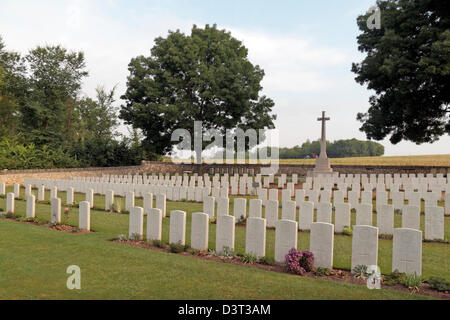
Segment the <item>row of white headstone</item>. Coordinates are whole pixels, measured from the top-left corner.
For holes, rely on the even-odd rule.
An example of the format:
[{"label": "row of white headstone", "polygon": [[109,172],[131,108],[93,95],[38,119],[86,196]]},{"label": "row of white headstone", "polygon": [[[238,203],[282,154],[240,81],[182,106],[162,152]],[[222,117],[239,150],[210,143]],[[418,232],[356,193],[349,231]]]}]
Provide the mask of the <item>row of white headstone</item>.
[{"label": "row of white headstone", "polygon": [[[424,200],[424,206],[437,206],[439,201],[444,200],[446,214],[450,214],[450,191],[444,195],[440,192],[428,192],[424,193],[414,192],[406,192],[396,191],[390,192],[378,190],[375,194],[371,191],[337,190],[309,190],[297,189],[295,192],[295,201],[298,207],[307,197],[309,201],[313,202],[316,209],[319,203],[324,202],[328,203],[333,201],[334,205],[344,203],[346,199],[353,210],[359,204],[372,204],[375,199],[377,212],[382,205],[387,204],[391,199],[395,210],[400,210],[406,205],[410,205],[421,206],[422,200]],[[279,200],[279,189],[271,189],[259,188],[257,191],[259,199],[263,201],[263,205],[268,200]],[[281,202],[292,200],[293,191],[288,189],[281,190]]]},{"label": "row of white headstone", "polygon": [[[331,223],[332,219],[331,190],[306,190],[297,189],[295,193],[296,197],[295,202],[291,201],[292,190],[284,189],[282,193],[282,217],[288,216],[292,220],[296,220],[296,206],[300,208],[298,221],[300,229],[308,231],[313,220],[314,209],[318,210],[317,221]],[[176,201],[186,199],[192,201],[204,202],[204,211],[214,218],[215,199],[217,199],[217,215],[229,214],[229,200],[226,187],[219,189],[213,188],[212,197],[209,196],[208,187],[189,187],[187,194],[183,194],[183,188],[147,185],[147,189],[153,192],[139,192],[144,199],[144,207],[146,211],[153,202],[152,198],[155,193],[157,205],[165,214],[165,206],[161,205],[165,202],[165,198]],[[393,234],[393,222],[394,210],[402,210],[402,226],[410,226],[415,229],[420,229],[420,213],[421,203],[420,194],[413,192],[408,199],[408,206],[404,202],[404,194],[400,192],[393,192],[393,204],[389,206],[386,191],[378,191],[376,199],[377,224],[382,234]],[[350,209],[356,209],[356,224],[372,225],[372,192],[361,192],[363,201],[359,202],[359,192],[353,191],[348,192],[348,203],[344,202],[344,191],[334,191],[335,222],[337,232],[341,232],[345,226],[350,227]],[[425,240],[444,240],[444,214],[448,214],[450,210],[450,194],[446,195],[445,210],[437,204],[437,194],[429,192],[430,197],[425,197]],[[269,189],[269,199],[267,199],[267,189],[258,189],[259,202],[266,207],[266,215],[269,226],[274,227],[274,222],[278,217],[278,210],[275,216],[275,206],[278,207],[278,189]],[[134,205],[135,194],[132,190],[125,194],[125,210],[129,211]],[[105,195],[105,209],[110,210],[114,200],[114,190],[108,190]],[[234,209],[235,216],[239,219],[245,206],[241,204],[246,199],[236,199]],[[86,189],[86,199],[93,208],[94,204],[94,189]],[[72,204],[74,197],[74,188],[68,188],[66,204]],[[53,186],[50,190],[50,199],[57,198],[57,187]],[[39,200],[43,200],[44,188],[41,183],[38,194]],[[26,185],[26,197],[31,193],[31,184]],[[252,206],[254,199],[250,201],[250,217],[253,211]],[[15,185],[14,190],[20,191],[19,185]],[[309,201],[305,201],[306,195]],[[164,201],[161,199],[164,194]]]},{"label": "row of white headstone", "polygon": [[[392,271],[396,270],[410,274],[415,273],[420,276],[422,270],[422,231],[406,228],[394,229],[392,263]],[[354,228],[352,243],[352,269],[358,265],[377,265],[378,253],[378,228],[364,225],[359,225]],[[330,223],[316,222],[311,224],[310,243],[310,250],[314,256],[314,266],[332,269],[333,265],[334,235],[334,225]],[[293,248],[297,248],[298,234],[297,221],[282,219],[275,222],[275,261],[279,263],[285,263],[288,252]],[[246,222],[246,231],[245,252],[260,258],[266,256],[266,232],[267,220],[260,217],[249,217]],[[226,248],[234,250],[235,244],[235,227],[236,217],[229,215],[218,215],[216,225],[216,231],[215,248],[216,252],[223,252]],[[209,225],[210,215],[202,212],[192,213],[191,228],[191,248],[198,250],[209,250]],[[169,243],[185,245],[186,235],[186,211],[175,210],[170,213]],[[161,209],[151,209],[147,217],[146,240],[161,240],[162,232],[162,214]],[[144,235],[144,209],[140,207],[133,207],[130,212],[129,225],[129,237],[142,239]]]},{"label": "row of white headstone", "polygon": [[[87,201],[83,201],[79,203],[79,228],[83,230],[90,230],[90,214],[91,204]],[[50,222],[54,224],[61,223],[61,198],[54,197],[50,199],[51,205],[51,215]],[[35,195],[31,194],[26,194],[26,218],[35,218],[36,214],[35,211],[36,199]],[[14,213],[15,207],[15,193],[7,193],[6,206],[6,213]]]}]

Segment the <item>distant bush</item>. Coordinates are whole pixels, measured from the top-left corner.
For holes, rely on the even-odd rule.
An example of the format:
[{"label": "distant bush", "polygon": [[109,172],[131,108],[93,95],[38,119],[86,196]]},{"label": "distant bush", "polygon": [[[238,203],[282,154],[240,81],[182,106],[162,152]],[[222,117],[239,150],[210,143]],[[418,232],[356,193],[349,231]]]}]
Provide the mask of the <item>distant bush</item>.
[{"label": "distant bush", "polygon": [[27,144],[19,142],[17,139],[11,138],[2,138],[0,141],[0,169],[16,170],[35,169],[39,169],[79,167],[80,163],[76,158],[72,157],[60,147],[51,149],[45,145],[39,148],[31,143]]}]

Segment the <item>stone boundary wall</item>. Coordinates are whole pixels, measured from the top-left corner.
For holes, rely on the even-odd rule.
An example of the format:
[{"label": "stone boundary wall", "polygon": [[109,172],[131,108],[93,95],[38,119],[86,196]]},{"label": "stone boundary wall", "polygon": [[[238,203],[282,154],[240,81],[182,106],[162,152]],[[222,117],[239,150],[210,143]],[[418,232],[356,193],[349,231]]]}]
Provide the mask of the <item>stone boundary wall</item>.
[{"label": "stone boundary wall", "polygon": [[[90,176],[99,177],[105,174],[126,175],[124,174],[163,173],[168,173],[173,174],[178,173],[189,172],[201,174],[227,173],[232,174],[237,173],[242,174],[246,173],[251,174],[255,174],[260,173],[262,167],[267,167],[267,165],[253,164],[204,164],[200,165],[190,164],[178,164],[170,162],[163,162],[143,161],[140,166],[117,167],[95,168],[49,169],[29,170],[6,170],[0,171],[0,181],[10,185],[17,183],[23,184],[24,178],[59,179],[68,179],[79,176]],[[434,174],[441,173],[445,175],[450,174],[450,166],[446,167],[418,166],[394,166],[332,165],[333,171],[345,174],[390,174],[401,173],[416,174],[420,173],[427,174],[431,173]],[[300,176],[306,176],[308,171],[311,171],[314,167],[313,165],[291,164],[280,164],[278,174],[283,174],[292,175],[294,172]]]}]

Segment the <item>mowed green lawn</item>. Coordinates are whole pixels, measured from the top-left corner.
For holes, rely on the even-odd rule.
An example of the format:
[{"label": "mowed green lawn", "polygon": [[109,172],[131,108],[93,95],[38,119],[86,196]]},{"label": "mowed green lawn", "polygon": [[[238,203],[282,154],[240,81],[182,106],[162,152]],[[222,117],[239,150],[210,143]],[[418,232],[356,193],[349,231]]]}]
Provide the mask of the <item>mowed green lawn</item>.
[{"label": "mowed green lawn", "polygon": [[[128,215],[91,210],[91,228],[97,232],[78,235],[55,231],[42,227],[0,219],[0,299],[417,299],[426,297],[389,290],[369,290],[364,286],[303,277],[208,261],[195,258],[129,246],[107,240],[128,233]],[[450,245],[437,243],[423,243],[423,277],[438,276],[449,279]],[[350,269],[351,253],[351,237],[337,235],[335,239],[334,268]],[[167,202],[167,212],[177,209],[187,211],[186,241],[190,244],[190,225],[192,212],[202,211],[202,204],[186,202]],[[392,240],[379,240],[379,264],[383,273],[391,272]],[[67,290],[66,285],[66,267],[77,264],[81,269],[81,290]],[[245,227],[236,227],[236,251],[242,254],[245,250]],[[274,253],[274,230],[267,230],[266,256],[273,258]],[[50,216],[50,205],[36,204],[36,216],[48,220]],[[299,233],[298,248],[304,250],[309,249],[309,233]],[[72,207],[68,223],[78,226],[78,209]],[[215,225],[211,223],[209,235],[209,248],[215,247]],[[15,213],[25,216],[25,201],[16,201]],[[169,218],[163,221],[163,240],[168,242]],[[104,208],[104,196],[95,196],[96,207]],[[446,237],[449,237],[450,220],[445,218]],[[84,201],[84,195],[76,194],[76,201]],[[400,216],[395,216],[395,225],[400,226]],[[0,199],[0,208],[5,208],[5,199]],[[65,202],[65,193],[60,191],[59,196]],[[141,205],[143,200],[137,199],[136,204]]]}]

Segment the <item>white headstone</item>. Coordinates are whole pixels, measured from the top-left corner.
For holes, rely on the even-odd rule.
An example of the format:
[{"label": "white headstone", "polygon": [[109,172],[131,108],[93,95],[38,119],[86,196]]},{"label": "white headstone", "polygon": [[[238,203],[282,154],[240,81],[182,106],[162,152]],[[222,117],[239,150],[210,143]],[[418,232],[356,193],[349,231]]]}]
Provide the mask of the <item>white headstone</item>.
[{"label": "white headstone", "polygon": [[137,237],[142,240],[143,232],[143,212],[144,212],[142,207],[132,207],[131,209],[130,207],[129,228],[129,237]]},{"label": "white headstone", "polygon": [[217,201],[217,216],[224,215],[229,215],[229,198],[218,198]]},{"label": "white headstone", "polygon": [[35,196],[33,195],[28,195],[26,198],[26,217],[29,218],[34,218],[35,216]]},{"label": "white headstone", "polygon": [[209,197],[205,197],[203,203],[203,209],[204,213],[208,214],[209,218],[211,220],[215,218],[215,198],[213,197],[207,196]]},{"label": "white headstone", "polygon": [[314,267],[318,268],[319,267],[330,269],[332,269],[333,263],[333,256],[334,234],[334,228],[333,224],[317,222],[311,224],[310,245],[310,250],[314,256]]},{"label": "white headstone", "polygon": [[150,213],[150,211],[153,207],[153,194],[148,192],[147,192],[143,194],[143,201],[144,215],[146,215]]},{"label": "white headstone", "polygon": [[332,207],[331,203],[328,203],[322,202],[318,204],[317,215],[317,222],[332,223]]},{"label": "white headstone", "polygon": [[444,240],[444,207],[425,207],[425,240]]},{"label": "white headstone", "polygon": [[351,206],[352,209],[356,208],[359,202],[359,192],[353,190],[348,192],[348,202]]},{"label": "white headstone", "polygon": [[377,214],[377,225],[380,234],[392,235],[394,230],[394,209],[393,205],[385,204],[380,206],[380,210]]},{"label": "white headstone", "polygon": [[66,203],[69,205],[73,205],[74,201],[74,189],[73,187],[69,187],[66,192]]},{"label": "white headstone", "polygon": [[301,189],[297,189],[295,192],[295,199],[297,207],[301,204],[300,203],[305,201],[305,190]]},{"label": "white headstone", "polygon": [[275,227],[278,220],[279,212],[279,205],[278,201],[274,200],[267,200],[265,208],[265,217],[267,225],[267,227]]},{"label": "white headstone", "polygon": [[19,198],[20,196],[20,184],[16,184],[18,183],[14,184],[14,192],[15,198]]},{"label": "white headstone", "polygon": [[292,249],[297,247],[297,231],[298,227],[296,221],[288,220],[280,220],[276,222],[275,243],[275,262],[282,263],[286,261],[285,256]]},{"label": "white headstone", "polygon": [[105,209],[106,211],[110,211],[114,202],[114,192],[113,190],[109,190],[106,192],[105,199]]},{"label": "white headstone", "polygon": [[386,191],[378,191],[377,189],[376,196],[376,211],[379,212],[382,204],[387,204],[387,197],[388,195]]},{"label": "white headstone", "polygon": [[13,193],[7,193],[6,209],[6,213],[14,212],[15,206],[15,194]]},{"label": "white headstone", "polygon": [[93,208],[94,206],[94,190],[91,188],[89,188],[86,192],[86,198],[85,200],[90,203],[90,208]]},{"label": "white headstone", "polygon": [[405,195],[403,192],[392,192],[392,203],[395,211],[396,210],[400,210],[402,209],[404,205],[404,201]]},{"label": "white headstone", "polygon": [[126,202],[125,209],[126,211],[130,211],[134,206],[135,202],[135,195],[133,191],[126,193]]},{"label": "white headstone", "polygon": [[38,188],[38,201],[44,201],[45,197],[45,187],[44,185],[40,185]]},{"label": "white headstone", "polygon": [[154,209],[150,209],[150,211],[147,215],[147,240],[156,240],[161,241],[162,231],[162,214],[161,209],[153,208]]},{"label": "white headstone", "polygon": [[287,220],[296,221],[296,202],[288,200],[283,202],[282,203],[282,218],[283,220]]},{"label": "white headstone", "polygon": [[373,265],[377,266],[378,250],[378,228],[370,226],[362,225],[355,225],[353,229],[352,247],[351,270],[353,270],[356,266],[361,265],[369,266]]},{"label": "white headstone", "polygon": [[252,254],[258,257],[265,257],[266,228],[266,220],[262,218],[252,217],[247,219],[246,226],[246,254]]},{"label": "white headstone", "polygon": [[186,222],[186,213],[185,211],[175,210],[176,211],[171,211],[170,216],[170,226],[169,239],[169,243],[174,244],[178,244],[185,245]]},{"label": "white headstone", "polygon": [[333,193],[333,204],[335,205],[344,203],[344,192],[340,190],[335,190]]},{"label": "white headstone", "polygon": [[311,224],[313,223],[314,213],[314,205],[313,203],[309,201],[305,201],[300,204],[299,211],[299,229],[302,230],[310,230]]},{"label": "white headstone", "polygon": [[445,215],[450,215],[450,191],[446,193],[445,198]]},{"label": "white headstone", "polygon": [[351,228],[351,212],[350,205],[347,203],[343,203],[341,204],[336,204],[335,207],[335,232],[340,233],[342,233],[345,227]]},{"label": "white headstone", "polygon": [[261,218],[262,216],[262,200],[258,199],[250,199],[249,204],[249,217],[256,218]]},{"label": "white headstone", "polygon": [[166,217],[166,198],[165,194],[157,194],[156,197],[156,204],[155,208],[160,209],[163,218]]},{"label": "white headstone", "polygon": [[367,225],[371,226],[372,224],[372,205],[368,204],[359,204],[356,208],[356,225]]},{"label": "white headstone", "polygon": [[89,231],[90,229],[90,202],[86,201],[83,201],[79,203],[79,227],[81,230],[85,230]]},{"label": "white headstone", "polygon": [[209,232],[208,234],[209,222],[209,215],[205,213],[192,213],[191,232],[191,247],[196,250],[200,250],[203,251],[208,249],[208,238]]},{"label": "white headstone", "polygon": [[51,201],[51,223],[60,223],[61,221],[61,199],[57,198],[52,198]]},{"label": "white headstone", "polygon": [[230,250],[234,250],[235,234],[235,216],[223,215],[225,216],[217,216],[216,235],[216,252],[223,252],[226,247],[230,249]]},{"label": "white headstone", "polygon": [[247,209],[247,199],[243,198],[236,198],[234,199],[233,214],[236,219],[236,223],[239,220],[247,217],[246,211]]},{"label": "white headstone", "polygon": [[50,199],[57,198],[58,192],[58,190],[56,186],[52,186],[54,187],[50,188]]},{"label": "white headstone", "polygon": [[392,257],[392,271],[398,270],[400,273],[412,274],[416,273],[419,277],[422,272],[422,232],[418,230],[403,228],[397,228],[399,229],[394,229]]},{"label": "white headstone", "polygon": [[417,206],[405,205],[402,211],[402,228],[406,228],[420,230],[420,207]]}]

